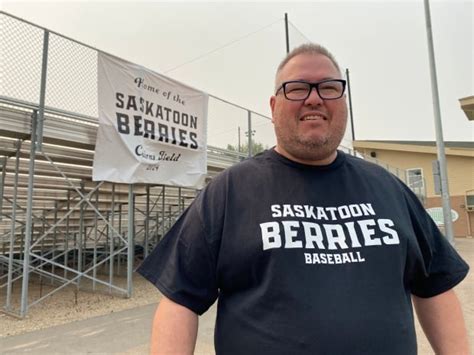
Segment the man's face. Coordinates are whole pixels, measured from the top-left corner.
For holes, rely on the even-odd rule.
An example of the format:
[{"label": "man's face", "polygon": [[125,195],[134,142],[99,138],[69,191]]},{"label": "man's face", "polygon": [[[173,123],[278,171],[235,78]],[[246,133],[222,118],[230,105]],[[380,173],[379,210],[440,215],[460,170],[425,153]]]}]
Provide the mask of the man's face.
[{"label": "man's face", "polygon": [[[329,163],[336,157],[336,150],[344,135],[347,119],[347,108],[345,96],[335,100],[322,100],[314,88],[313,88],[308,98],[303,101],[291,101],[286,99],[282,88],[276,96],[271,96],[270,103],[277,141],[276,151],[295,161],[308,164],[324,164]],[[278,87],[284,82],[292,80],[303,80],[309,82],[316,82],[327,79],[341,79],[340,73],[330,59],[325,56],[317,54],[302,54],[292,58],[283,68],[277,76]]]}]

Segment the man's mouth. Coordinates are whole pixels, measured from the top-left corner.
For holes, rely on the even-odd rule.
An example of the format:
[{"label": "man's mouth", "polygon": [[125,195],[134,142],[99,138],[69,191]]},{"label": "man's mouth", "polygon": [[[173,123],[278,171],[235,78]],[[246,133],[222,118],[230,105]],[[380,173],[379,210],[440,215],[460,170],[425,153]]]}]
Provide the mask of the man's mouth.
[{"label": "man's mouth", "polygon": [[309,115],[306,115],[300,118],[301,121],[306,121],[323,120],[327,120],[327,118],[325,116],[317,114],[313,114]]}]

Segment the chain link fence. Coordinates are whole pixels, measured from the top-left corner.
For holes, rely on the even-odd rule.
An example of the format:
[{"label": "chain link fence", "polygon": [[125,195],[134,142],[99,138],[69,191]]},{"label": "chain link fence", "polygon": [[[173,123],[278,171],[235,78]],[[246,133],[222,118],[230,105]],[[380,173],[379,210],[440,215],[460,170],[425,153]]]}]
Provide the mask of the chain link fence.
[{"label": "chain link fence", "polygon": [[49,41],[48,62],[46,92],[46,106],[53,107],[62,110],[72,112],[91,117],[98,117],[98,81],[97,62],[98,52],[95,50],[55,34],[51,34]]},{"label": "chain link fence", "polygon": [[[21,309],[16,314],[24,317],[29,307],[66,287],[72,287],[77,291],[88,287],[96,291],[96,283],[108,291],[131,297],[131,277],[135,250],[146,255],[195,196],[195,191],[163,186],[130,186],[91,182],[94,139],[98,123],[98,50],[10,15],[0,12],[0,202],[0,216],[7,217],[0,220],[0,291],[0,298],[6,297],[5,309],[11,312],[15,305]],[[208,112],[208,156],[219,163],[210,176],[247,156],[276,145],[271,118],[210,94]],[[49,291],[37,296],[28,293],[29,276],[43,287],[47,282]],[[401,170],[376,162],[405,181],[405,174]],[[349,154],[362,156],[349,148],[341,147]],[[43,130],[48,140],[41,144]],[[119,277],[124,275],[120,270],[127,270],[126,279]],[[42,93],[42,78],[46,79]]]},{"label": "chain link fence", "polygon": [[[77,117],[84,116],[88,118],[97,120],[98,114],[98,81],[97,60],[99,51],[86,45],[53,32],[49,32],[47,56],[45,95],[45,107]],[[12,100],[38,105],[40,92],[44,34],[46,30],[0,12],[0,22],[1,26],[0,37],[0,77],[1,81],[0,96]],[[208,135],[209,139],[208,144],[215,147],[226,149],[228,145],[238,148],[239,140],[239,127],[241,132],[241,141],[248,130],[248,109],[213,96],[209,100]],[[272,137],[273,128],[268,124],[259,128],[266,137]],[[257,117],[270,123],[270,118],[252,112],[252,118]],[[274,138],[264,138],[267,142],[266,146],[274,145]]]},{"label": "chain link fence", "polygon": [[41,76],[43,44],[43,39],[44,31],[37,27],[0,13],[0,95],[23,101],[38,103],[39,99]]}]

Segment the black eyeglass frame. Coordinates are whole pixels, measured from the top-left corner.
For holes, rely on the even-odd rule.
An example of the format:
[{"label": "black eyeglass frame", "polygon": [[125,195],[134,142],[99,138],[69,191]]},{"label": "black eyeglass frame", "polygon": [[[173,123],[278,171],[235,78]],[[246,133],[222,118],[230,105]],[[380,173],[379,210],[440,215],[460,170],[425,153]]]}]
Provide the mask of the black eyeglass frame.
[{"label": "black eyeglass frame", "polygon": [[[333,100],[340,99],[344,95],[346,87],[347,82],[343,79],[329,79],[316,82],[312,83],[302,80],[296,80],[283,82],[281,86],[275,91],[275,97],[282,88],[283,92],[286,99],[292,101],[303,101],[307,99],[311,94],[314,87],[319,95],[323,100]],[[310,90],[309,88],[308,93],[305,98],[297,99],[292,99],[287,97],[286,90],[286,85],[290,83],[302,83],[309,84]],[[335,81],[342,83],[342,91],[340,96],[333,98],[325,98],[320,94],[319,89],[319,85],[328,82],[332,82]]]}]

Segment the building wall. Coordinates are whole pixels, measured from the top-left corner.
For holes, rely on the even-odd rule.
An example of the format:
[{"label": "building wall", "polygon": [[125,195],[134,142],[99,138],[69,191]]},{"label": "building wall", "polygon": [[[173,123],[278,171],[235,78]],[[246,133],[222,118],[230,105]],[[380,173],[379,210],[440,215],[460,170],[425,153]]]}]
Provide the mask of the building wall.
[{"label": "building wall", "polygon": [[[468,236],[473,237],[474,235],[474,211],[467,211],[465,207],[465,199],[464,195],[459,195],[455,196],[451,196],[451,208],[457,212],[459,216],[458,220],[453,223],[453,233],[455,237],[464,237]],[[440,197],[428,197],[425,202],[425,208],[442,207],[442,202]]]},{"label": "building wall", "polygon": [[[412,152],[406,152],[377,149],[366,149],[356,148],[369,157],[371,152],[375,152],[378,160],[391,166],[403,169],[418,168],[422,168],[426,186],[427,197],[435,197],[434,188],[434,184],[432,166],[432,161],[437,159],[436,154]],[[451,195],[465,195],[466,191],[474,189],[474,157],[446,155],[447,162],[449,190]]]},{"label": "building wall", "polygon": [[[457,212],[459,216],[458,220],[453,223],[453,231],[454,235],[459,237],[474,236],[474,211],[467,211],[465,205],[465,199],[466,191],[474,190],[474,157],[462,156],[446,155],[447,165],[449,190],[451,198],[451,208]],[[391,167],[390,171],[394,172],[393,166],[400,169],[421,168],[423,171],[427,196],[424,202],[426,208],[438,207],[442,207],[441,197],[434,194],[434,183],[432,167],[432,161],[437,159],[436,154],[425,152],[398,151],[372,148],[355,148],[360,152],[370,157],[371,152],[375,152],[376,158],[379,161],[387,164]]]}]

